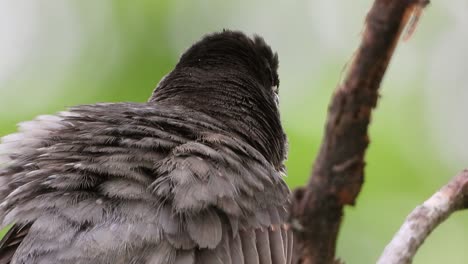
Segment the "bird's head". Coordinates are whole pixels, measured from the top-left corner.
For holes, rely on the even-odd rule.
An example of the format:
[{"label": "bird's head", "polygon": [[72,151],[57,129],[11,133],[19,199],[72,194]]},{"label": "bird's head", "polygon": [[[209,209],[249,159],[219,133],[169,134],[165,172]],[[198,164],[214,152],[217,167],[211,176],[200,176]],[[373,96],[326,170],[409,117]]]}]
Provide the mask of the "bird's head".
[{"label": "bird's head", "polygon": [[187,50],[182,56],[177,66],[178,68],[191,67],[213,71],[229,71],[236,70],[253,78],[261,84],[262,88],[273,88],[273,92],[277,92],[279,81],[277,70],[278,70],[278,57],[265,42],[261,37],[255,36],[251,39],[241,32],[235,31],[226,31],[206,36],[200,41]]},{"label": "bird's head", "polygon": [[278,90],[279,84],[278,71],[278,57],[260,36],[251,38],[240,32],[225,30],[221,32],[208,35],[190,47],[181,57],[174,70],[161,80],[150,99],[150,102],[158,102],[184,106],[209,115],[228,125],[234,132],[242,137],[263,154],[276,166],[281,166],[286,154],[286,139],[280,121],[278,106]]}]

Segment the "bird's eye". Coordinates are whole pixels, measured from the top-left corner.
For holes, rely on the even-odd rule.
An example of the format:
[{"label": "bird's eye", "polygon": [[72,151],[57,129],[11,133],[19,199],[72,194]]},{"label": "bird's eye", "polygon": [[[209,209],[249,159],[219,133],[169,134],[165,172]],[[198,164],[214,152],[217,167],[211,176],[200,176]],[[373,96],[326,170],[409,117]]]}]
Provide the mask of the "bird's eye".
[{"label": "bird's eye", "polygon": [[279,91],[279,86],[277,85],[273,86],[272,85],[272,89],[277,95]]},{"label": "bird's eye", "polygon": [[277,85],[273,86],[272,85],[272,89],[274,93],[274,100],[277,106],[279,106],[279,86]]}]

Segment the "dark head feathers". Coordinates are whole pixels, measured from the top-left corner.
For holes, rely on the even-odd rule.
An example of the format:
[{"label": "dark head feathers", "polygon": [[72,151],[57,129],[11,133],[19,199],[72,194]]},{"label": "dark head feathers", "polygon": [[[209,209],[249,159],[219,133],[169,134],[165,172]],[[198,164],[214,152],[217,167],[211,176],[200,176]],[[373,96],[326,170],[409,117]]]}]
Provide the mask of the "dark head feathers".
[{"label": "dark head feathers", "polygon": [[285,138],[280,121],[277,100],[277,87],[280,83],[277,72],[278,66],[278,57],[260,36],[250,38],[241,32],[225,30],[221,32],[208,35],[190,47],[181,57],[174,70],[165,77],[160,83],[150,99],[151,102],[165,103],[172,105],[178,105],[201,112],[219,120],[227,125],[232,130],[227,132],[236,134],[255,147],[277,166],[281,165],[285,155]]},{"label": "dark head feathers", "polygon": [[251,39],[241,32],[225,30],[223,32],[211,34],[206,36],[186,51],[181,57],[177,67],[194,67],[208,69],[212,69],[218,67],[232,67],[241,70],[246,70],[255,75],[262,84],[266,87],[279,86],[279,80],[277,72],[278,68],[278,58],[277,54],[272,52],[271,48],[265,43],[264,39],[256,35]]}]

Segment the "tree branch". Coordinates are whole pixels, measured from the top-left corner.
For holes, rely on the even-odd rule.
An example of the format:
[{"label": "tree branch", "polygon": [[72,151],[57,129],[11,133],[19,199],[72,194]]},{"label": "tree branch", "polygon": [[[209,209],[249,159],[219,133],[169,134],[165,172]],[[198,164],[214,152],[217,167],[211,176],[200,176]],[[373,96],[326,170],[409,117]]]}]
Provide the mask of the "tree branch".
[{"label": "tree branch", "polygon": [[296,263],[309,264],[323,264],[334,263],[336,242],[345,205],[353,205],[360,191],[363,182],[364,168],[364,156],[369,142],[367,132],[371,116],[371,111],[376,105],[378,97],[378,89],[402,31],[410,19],[416,7],[427,4],[427,1],[415,0],[376,0],[366,18],[366,28],[362,37],[362,42],[351,65],[344,81],[337,89],[330,104],[323,142],[314,166],[310,180],[307,186],[296,190],[294,194],[290,221],[295,234],[295,249]]},{"label": "tree branch", "polygon": [[387,246],[379,259],[378,264],[407,264],[411,263],[414,256],[421,245],[424,241],[434,229],[454,212],[468,207],[468,170],[464,170],[454,178],[446,185],[421,205],[411,212],[398,232]]}]

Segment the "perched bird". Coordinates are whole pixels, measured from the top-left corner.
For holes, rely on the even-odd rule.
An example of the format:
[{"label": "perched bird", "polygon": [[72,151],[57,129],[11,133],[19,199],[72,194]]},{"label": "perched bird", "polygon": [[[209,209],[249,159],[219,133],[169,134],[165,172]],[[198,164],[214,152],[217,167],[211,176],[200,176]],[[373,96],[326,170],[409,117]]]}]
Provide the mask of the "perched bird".
[{"label": "perched bird", "polygon": [[260,36],[248,37],[241,32],[224,30],[204,37],[185,52],[173,70],[161,80],[147,103],[104,103],[77,106],[56,115],[40,116],[33,121],[20,124],[18,133],[5,136],[0,145],[0,227],[15,224],[0,243],[0,264],[12,263],[19,264],[59,263],[114,264],[215,264],[283,264],[291,262],[293,242],[291,232],[284,223],[287,213],[289,191],[283,179],[287,145],[278,110],[278,57]]}]

